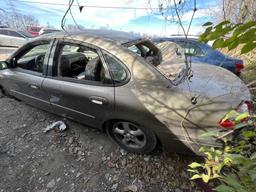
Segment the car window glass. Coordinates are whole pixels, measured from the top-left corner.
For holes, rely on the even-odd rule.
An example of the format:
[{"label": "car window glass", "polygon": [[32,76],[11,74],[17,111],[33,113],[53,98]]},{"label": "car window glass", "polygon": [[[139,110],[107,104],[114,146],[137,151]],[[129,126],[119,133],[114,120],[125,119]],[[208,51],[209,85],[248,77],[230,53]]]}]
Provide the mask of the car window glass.
[{"label": "car window glass", "polygon": [[119,83],[125,81],[127,77],[127,73],[120,61],[119,61],[113,57],[107,54],[104,54],[104,56],[109,67],[110,72],[113,80],[115,81],[113,82]]},{"label": "car window glass", "polygon": [[97,52],[97,50],[92,48],[81,45],[71,44],[63,44],[61,45],[62,49],[58,58],[58,68],[57,72],[58,76],[66,77],[81,80],[93,81],[105,83],[106,82],[105,73],[105,69],[102,62],[100,57]]},{"label": "car window glass", "polygon": [[180,46],[183,47],[186,55],[191,56],[196,56],[201,57],[199,56],[204,56],[204,52],[203,51],[198,45],[194,43],[189,43],[191,42],[187,43],[183,42],[178,44],[182,45]]},{"label": "car window glass", "polygon": [[138,50],[138,47],[135,45],[131,45],[133,46],[128,47],[128,49],[137,54],[141,56],[141,52],[139,48]]},{"label": "car window glass", "polygon": [[43,69],[43,65],[45,57],[45,55],[48,49],[50,43],[44,43],[46,44],[41,44],[33,47],[24,53],[21,57],[17,58],[17,66],[24,69],[36,72],[42,73]]},{"label": "car window glass", "polygon": [[18,33],[14,31],[9,31],[9,35],[15,37],[24,37],[22,36]]},{"label": "car window glass", "polygon": [[4,35],[8,35],[8,34],[6,30],[0,30],[0,34]]}]

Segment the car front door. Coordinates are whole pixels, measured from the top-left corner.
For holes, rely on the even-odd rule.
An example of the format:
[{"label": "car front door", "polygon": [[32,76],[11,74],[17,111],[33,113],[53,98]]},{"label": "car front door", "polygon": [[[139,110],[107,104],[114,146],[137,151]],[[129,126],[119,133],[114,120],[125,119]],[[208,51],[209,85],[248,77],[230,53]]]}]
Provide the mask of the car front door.
[{"label": "car front door", "polygon": [[67,117],[89,125],[95,127],[101,126],[101,124],[114,109],[114,87],[111,82],[109,73],[106,67],[106,64],[102,56],[100,49],[80,42],[61,41],[56,46],[55,50],[52,54],[53,62],[49,64],[49,73],[52,76],[48,76],[43,83],[43,88],[46,89],[50,97],[50,101],[55,113],[57,113]]},{"label": "car front door", "polygon": [[13,67],[5,69],[6,70],[1,71],[1,85],[7,93],[27,103],[46,110],[49,110],[50,106],[49,98],[46,91],[43,89],[42,84],[45,78],[47,70],[48,57],[52,43],[49,41],[42,41],[41,41],[28,45],[15,53],[13,57],[9,62],[12,62]]}]

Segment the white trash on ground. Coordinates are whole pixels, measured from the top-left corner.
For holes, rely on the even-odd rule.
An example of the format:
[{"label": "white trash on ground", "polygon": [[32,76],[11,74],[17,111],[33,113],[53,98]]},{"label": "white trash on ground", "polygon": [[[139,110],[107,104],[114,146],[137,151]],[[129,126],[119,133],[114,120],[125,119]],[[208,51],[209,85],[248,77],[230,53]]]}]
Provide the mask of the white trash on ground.
[{"label": "white trash on ground", "polygon": [[49,125],[45,128],[43,132],[45,133],[55,128],[56,127],[58,127],[60,131],[64,131],[67,127],[65,123],[63,122],[65,121],[57,121]]}]

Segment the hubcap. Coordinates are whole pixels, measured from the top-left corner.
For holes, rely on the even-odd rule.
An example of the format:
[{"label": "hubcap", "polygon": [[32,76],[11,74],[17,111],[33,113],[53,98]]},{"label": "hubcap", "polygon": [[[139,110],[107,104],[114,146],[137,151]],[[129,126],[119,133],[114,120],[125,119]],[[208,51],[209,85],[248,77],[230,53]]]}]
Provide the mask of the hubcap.
[{"label": "hubcap", "polygon": [[128,147],[137,149],[139,148],[143,148],[146,144],[146,137],[143,131],[136,125],[132,123],[128,122],[117,122],[113,127],[113,134],[116,140],[117,140],[124,145]]}]

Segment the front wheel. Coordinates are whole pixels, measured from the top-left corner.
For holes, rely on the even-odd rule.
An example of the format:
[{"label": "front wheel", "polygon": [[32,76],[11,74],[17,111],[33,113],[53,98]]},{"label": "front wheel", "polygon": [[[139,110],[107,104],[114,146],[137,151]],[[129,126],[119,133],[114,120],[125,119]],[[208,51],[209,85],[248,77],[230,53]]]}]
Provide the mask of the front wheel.
[{"label": "front wheel", "polygon": [[120,147],[130,152],[137,153],[148,153],[154,150],[156,146],[157,142],[157,140],[155,134],[151,131],[131,122],[125,121],[120,121],[113,123],[107,128],[107,132],[111,139],[115,141]]}]

